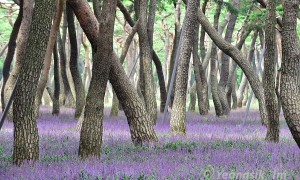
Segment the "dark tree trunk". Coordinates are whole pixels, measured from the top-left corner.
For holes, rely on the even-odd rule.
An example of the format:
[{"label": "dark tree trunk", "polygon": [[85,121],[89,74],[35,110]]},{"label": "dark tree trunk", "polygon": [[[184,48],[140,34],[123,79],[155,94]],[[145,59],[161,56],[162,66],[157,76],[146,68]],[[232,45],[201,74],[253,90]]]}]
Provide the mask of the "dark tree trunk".
[{"label": "dark tree trunk", "polygon": [[116,10],[117,0],[103,0],[103,8],[100,15],[99,27],[98,43],[96,57],[93,62],[92,74],[93,73],[87,97],[84,113],[84,119],[81,130],[80,137],[79,151],[78,153],[81,158],[86,159],[94,156],[99,158],[100,154],[102,141],[103,123],[103,118],[104,98],[112,60],[113,56],[113,42],[114,22],[116,14]]},{"label": "dark tree trunk", "polygon": [[196,82],[194,82],[190,89],[190,102],[188,110],[190,112],[195,112],[196,97]]},{"label": "dark tree trunk", "polygon": [[111,109],[110,116],[118,116],[119,109],[118,104],[119,106],[119,102],[116,94],[114,90],[113,89],[113,94],[112,105]]},{"label": "dark tree trunk", "polygon": [[[217,63],[218,61],[216,60],[217,54],[217,48],[214,42],[212,45],[211,55],[211,59],[210,66],[211,70],[210,74],[211,78],[211,88],[213,101],[215,109],[215,112],[217,116],[222,116],[223,114],[223,110],[222,105],[219,98],[217,82],[216,61]],[[218,23],[221,9],[222,1],[218,1],[217,6],[217,8],[214,17],[214,27],[217,32],[218,29]]]},{"label": "dark tree trunk", "polygon": [[67,75],[66,64],[66,56],[65,49],[62,38],[60,36],[60,32],[58,32],[57,42],[58,44],[58,49],[60,56],[60,67],[63,84],[65,97],[65,100],[63,104],[68,107],[74,107],[74,101],[75,101],[73,96],[71,90],[68,79]]},{"label": "dark tree trunk", "polygon": [[275,81],[276,77],[275,76],[276,54],[277,53],[276,48],[276,37],[275,20],[276,2],[269,0],[266,9],[267,9],[265,30],[266,48],[264,59],[264,74],[263,79],[264,91],[266,99],[266,106],[268,113],[267,132],[266,136],[266,140],[268,141],[279,142],[279,118],[278,105],[277,98],[275,90]]},{"label": "dark tree trunk", "polygon": [[[173,41],[173,45],[171,57],[170,62],[170,68],[168,80],[168,84],[167,89],[169,90],[172,74],[175,62],[176,55],[179,43],[181,29],[180,24],[180,8],[181,0],[177,0],[179,1],[175,4],[175,33]],[[176,81],[175,80],[173,87],[172,92],[171,90],[170,102],[169,106],[172,107],[174,99],[174,95],[176,83]]]},{"label": "dark tree trunk", "polygon": [[198,104],[199,112],[201,115],[205,115],[208,114],[208,107],[207,88],[207,82],[204,71],[202,67],[202,64],[198,55],[198,49],[199,29],[199,24],[196,24],[195,27],[195,31],[193,45],[193,55],[194,71],[196,83],[196,89],[198,100]]},{"label": "dark tree trunk", "polygon": [[53,9],[55,1],[50,0],[42,1],[37,0],[35,3],[35,7],[33,15],[31,28],[29,34],[26,52],[25,53],[24,59],[16,87],[14,103],[13,109],[14,135],[13,163],[19,165],[25,160],[37,160],[39,156],[39,144],[38,132],[34,110],[35,95],[41,70],[43,65],[44,56],[49,38],[49,34],[51,25]]},{"label": "dark tree trunk", "polygon": [[283,7],[283,19],[282,42],[282,50],[283,54],[281,73],[280,95],[281,99],[282,107],[287,124],[299,148],[300,148],[300,128],[299,121],[300,117],[299,115],[300,109],[299,100],[300,102],[299,76],[300,58],[299,54],[300,54],[299,38],[296,31],[299,2],[299,0],[285,0]]},{"label": "dark tree trunk", "polygon": [[8,44],[8,49],[6,57],[3,64],[2,75],[3,76],[2,81],[1,96],[2,112],[3,112],[6,105],[4,95],[4,91],[6,83],[9,77],[10,67],[15,53],[16,45],[16,40],[18,35],[22,20],[23,14],[23,0],[20,0],[20,8],[18,16],[14,24],[10,37]]},{"label": "dark tree trunk", "polygon": [[178,70],[176,78],[176,82],[174,102],[173,104],[170,122],[170,128],[171,134],[175,134],[184,135],[186,134],[185,120],[186,116],[186,98],[188,78],[188,73],[189,65],[191,54],[193,44],[195,27],[194,26],[197,22],[197,10],[199,5],[199,1],[195,0],[188,0],[187,11],[185,19],[185,28],[183,34],[182,45],[180,49],[180,53],[179,58]]},{"label": "dark tree trunk", "polygon": [[72,9],[67,3],[66,8],[66,12],[68,24],[68,30],[71,47],[70,64],[70,69],[75,88],[76,94],[76,100],[75,117],[77,120],[80,116],[82,111],[85,104],[85,93],[84,88],[78,67],[78,55],[77,38],[75,29],[74,18],[74,14]]},{"label": "dark tree trunk", "polygon": [[52,58],[53,48],[56,41],[57,32],[58,32],[63,10],[64,4],[65,3],[61,0],[57,2],[55,6],[54,16],[54,20],[52,26],[51,25],[50,35],[44,59],[43,68],[42,72],[40,76],[36,94],[35,99],[35,113],[37,118],[39,117],[39,113],[40,105],[42,102],[42,97],[48,81],[49,73],[50,71]]},{"label": "dark tree trunk", "polygon": [[60,86],[59,77],[59,59],[57,49],[57,43],[55,43],[53,51],[54,63],[54,89],[53,100],[53,104],[52,115],[59,115],[60,108],[59,103]]}]

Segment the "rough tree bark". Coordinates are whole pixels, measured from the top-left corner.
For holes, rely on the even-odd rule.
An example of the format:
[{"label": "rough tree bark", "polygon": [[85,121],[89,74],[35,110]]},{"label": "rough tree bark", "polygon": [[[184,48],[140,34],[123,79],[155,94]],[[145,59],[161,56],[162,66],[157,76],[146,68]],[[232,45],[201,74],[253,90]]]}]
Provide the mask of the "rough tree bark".
[{"label": "rough tree bark", "polygon": [[75,114],[75,118],[78,119],[80,116],[82,111],[85,104],[85,93],[84,88],[80,74],[78,67],[78,55],[77,38],[75,29],[74,18],[74,14],[72,9],[67,3],[66,7],[66,11],[68,26],[68,30],[71,48],[70,59],[70,69],[75,88],[76,93],[75,97],[76,97],[75,103],[76,102]]},{"label": "rough tree bark", "polygon": [[299,39],[296,28],[297,26],[297,19],[299,3],[299,0],[286,0],[283,5],[283,18],[282,41],[282,50],[283,56],[282,60],[281,73],[280,94],[283,112],[288,126],[292,134],[292,135],[298,146],[300,149],[300,125],[299,121],[300,117],[299,113],[300,111],[300,104],[299,106],[300,96],[299,81],[300,73],[299,69],[300,65],[300,52]]},{"label": "rough tree bark", "polygon": [[188,110],[190,112],[195,112],[196,96],[196,81],[194,81],[194,82],[190,89],[190,94],[189,92],[190,96],[190,102]]},{"label": "rough tree bark", "polygon": [[275,20],[276,2],[269,0],[267,4],[266,10],[267,10],[266,14],[265,35],[266,45],[266,49],[264,57],[264,65],[265,69],[264,72],[263,81],[264,91],[266,99],[266,106],[268,113],[267,132],[266,137],[267,141],[279,142],[279,118],[278,105],[277,98],[275,90],[275,78],[276,52],[277,54],[276,47],[276,37]]},{"label": "rough tree bark", "polygon": [[39,144],[38,131],[34,111],[34,99],[40,74],[43,64],[44,56],[46,51],[51,25],[53,9],[55,1],[51,0],[40,1],[35,1],[35,6],[33,14],[31,28],[29,34],[26,51],[24,57],[24,59],[16,87],[13,110],[14,134],[13,163],[19,165],[25,160],[37,160],[39,156]]},{"label": "rough tree bark", "polygon": [[59,30],[59,25],[61,20],[63,9],[65,2],[64,0],[58,0],[56,3],[54,14],[54,21],[52,26],[51,27],[50,34],[46,51],[45,55],[43,68],[39,81],[36,94],[35,97],[35,111],[34,109],[37,119],[39,116],[39,112],[40,106],[42,102],[42,96],[44,91],[47,84],[48,79],[51,65],[52,55],[53,50],[55,42],[56,42],[57,31]]},{"label": "rough tree bark", "polygon": [[195,0],[189,0],[187,6],[187,11],[185,19],[185,29],[183,33],[182,46],[180,47],[180,51],[178,69],[176,80],[175,95],[172,110],[170,122],[170,128],[171,134],[175,134],[184,135],[186,134],[185,120],[186,116],[186,95],[188,79],[188,75],[189,63],[193,44],[195,27],[194,26],[197,22],[197,10],[199,5],[199,1]]}]

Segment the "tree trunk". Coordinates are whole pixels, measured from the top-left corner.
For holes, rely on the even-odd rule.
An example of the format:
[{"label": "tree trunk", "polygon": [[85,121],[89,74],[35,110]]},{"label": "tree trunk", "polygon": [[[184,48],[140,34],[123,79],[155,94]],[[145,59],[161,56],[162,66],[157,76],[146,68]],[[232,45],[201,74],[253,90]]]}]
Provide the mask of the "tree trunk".
[{"label": "tree trunk", "polygon": [[[229,56],[224,53],[222,53],[221,63],[222,63],[219,85],[218,86],[218,90],[220,101],[222,105],[223,113],[224,115],[228,115],[230,112],[230,103],[229,105],[226,96],[226,88],[228,80],[229,72],[229,60],[230,60]],[[228,43],[231,43],[232,36],[238,14],[236,13],[231,13],[230,16],[226,31],[224,40],[225,39]],[[234,7],[239,8],[240,0],[232,0],[230,1]]]},{"label": "tree trunk", "polygon": [[[242,107],[243,95],[245,88],[247,84],[248,83],[247,78],[244,73],[242,77],[242,78],[237,94],[237,105],[238,107]],[[252,60],[253,60],[255,48],[255,45],[258,34],[256,30],[255,29],[253,36],[252,35],[252,40],[250,46],[249,54],[248,55],[248,60],[250,64]]]},{"label": "tree trunk", "polygon": [[74,101],[75,101],[73,96],[71,90],[68,79],[67,75],[66,62],[66,54],[65,49],[62,38],[60,37],[60,33],[58,33],[57,41],[58,43],[58,48],[60,56],[60,67],[62,79],[64,90],[65,98],[64,105],[68,107],[74,107]]},{"label": "tree trunk", "polygon": [[254,71],[249,62],[247,62],[238,49],[233,46],[225,41],[219,36],[217,31],[213,28],[205,16],[201,11],[202,10],[198,10],[198,19],[203,28],[205,28],[206,31],[219,48],[228,55],[240,66],[247,77],[253,90],[256,97],[258,98],[259,102],[259,106],[262,124],[266,125],[267,119],[268,114],[267,113],[265,105],[265,100],[263,88],[257,76]]},{"label": "tree trunk", "polygon": [[10,67],[15,53],[16,45],[16,40],[18,35],[22,20],[23,14],[23,0],[20,0],[20,8],[18,16],[13,26],[13,27],[8,44],[8,49],[6,57],[3,64],[2,75],[3,76],[2,81],[1,96],[2,112],[3,112],[6,106],[6,104],[4,96],[4,91],[6,83],[9,77]]},{"label": "tree trunk", "polygon": [[96,57],[93,62],[93,75],[91,80],[91,84],[88,92],[87,97],[84,114],[84,119],[81,130],[80,137],[79,151],[78,153],[81,158],[86,159],[94,156],[99,158],[100,154],[102,141],[103,122],[104,97],[110,70],[111,60],[113,57],[113,42],[114,22],[116,14],[116,10],[117,0],[103,0],[103,8],[100,15],[99,19],[99,26],[102,26],[99,28],[98,43]]},{"label": "tree trunk", "polygon": [[199,112],[201,115],[205,115],[208,114],[208,107],[207,86],[207,82],[204,71],[202,67],[202,64],[198,55],[198,49],[199,29],[199,24],[196,24],[195,27],[196,30],[194,35],[193,48],[193,55],[194,71],[196,83],[196,89],[198,100],[198,104]]},{"label": "tree trunk", "polygon": [[39,144],[38,132],[34,110],[34,99],[36,91],[41,70],[43,65],[43,61],[47,46],[51,26],[53,9],[55,1],[49,0],[42,1],[36,0],[34,11],[25,54],[24,59],[16,87],[13,110],[14,136],[13,163],[19,165],[25,160],[37,160],[39,156]]},{"label": "tree trunk", "polygon": [[300,53],[299,38],[296,31],[298,10],[299,4],[299,0],[285,0],[283,7],[283,19],[282,42],[282,51],[283,55],[281,73],[280,95],[281,99],[282,107],[287,124],[299,148],[300,148],[300,127],[299,123],[300,115],[299,117],[300,107],[299,103],[300,97],[299,81]]},{"label": "tree trunk", "polygon": [[157,116],[157,106],[154,88],[154,83],[152,73],[152,59],[151,40],[149,40],[149,35],[147,31],[147,14],[148,0],[143,0],[139,2],[139,17],[140,21],[138,31],[140,47],[140,63],[142,64],[141,69],[143,75],[144,76],[139,78],[143,78],[141,82],[143,85],[141,88],[144,98],[147,111],[148,111],[153,122],[153,124],[156,124]]},{"label": "tree trunk", "polygon": [[60,89],[59,72],[59,59],[57,49],[57,43],[55,43],[53,51],[54,63],[54,87],[53,104],[52,115],[59,115],[60,109],[59,101]]},{"label": "tree trunk", "polygon": [[[117,55],[114,52],[109,76],[109,79],[123,107],[129,126],[132,140],[135,145],[145,145],[154,142],[158,141],[154,130],[152,126],[152,122],[144,106],[142,101],[139,97],[133,86],[130,82],[123,68],[119,62]],[[91,11],[87,2],[82,0],[78,1],[72,0],[68,0],[69,5],[73,8],[75,14],[83,29],[91,43],[94,51],[97,46],[96,40],[98,31],[99,30],[97,25],[98,23],[96,19]],[[88,24],[85,17],[89,17],[88,20]]]},{"label": "tree trunk", "polygon": [[64,0],[60,0],[56,2],[58,4],[55,6],[54,17],[54,21],[52,26],[51,27],[49,39],[46,51],[42,73],[41,73],[38,85],[37,90],[35,97],[35,111],[34,109],[37,119],[39,116],[39,108],[42,101],[42,96],[44,91],[47,84],[51,64],[53,48],[56,40],[57,32],[59,30],[59,26],[62,15],[63,7],[65,2]]},{"label": "tree trunk", "polygon": [[66,8],[66,12],[68,24],[68,29],[70,42],[71,46],[70,65],[70,69],[75,88],[76,93],[76,99],[75,118],[77,119],[80,117],[82,110],[85,105],[85,93],[84,88],[80,74],[78,67],[78,55],[77,38],[75,30],[74,18],[74,14],[72,9],[67,3]]},{"label": "tree trunk", "polygon": [[[175,33],[173,41],[173,45],[171,57],[170,62],[170,67],[168,80],[168,84],[167,89],[169,90],[171,80],[172,76],[172,74],[175,62],[177,50],[178,48],[181,31],[180,22],[180,5],[182,0],[178,0],[176,4],[174,4],[175,6]],[[176,85],[176,81],[175,80],[173,87],[173,89],[171,90],[170,103],[169,105],[172,109],[174,98],[174,94]]]},{"label": "tree trunk", "polygon": [[[215,109],[215,112],[217,116],[222,116],[223,114],[222,104],[221,103],[219,98],[217,82],[216,61],[218,64],[218,61],[216,60],[217,52],[217,48],[215,43],[212,44],[211,57],[210,68],[211,68],[210,72],[211,80],[211,89],[213,101]],[[214,17],[214,27],[217,32],[218,29],[218,23],[221,9],[222,1],[218,1],[217,6],[217,8]],[[203,25],[202,27],[204,28]]]},{"label": "tree trunk", "polygon": [[[4,97],[4,101],[7,103],[10,97],[17,77],[20,71],[22,63],[26,48],[28,36],[29,36],[29,32],[32,19],[33,5],[33,0],[23,1],[23,15],[22,22],[18,36],[18,41],[16,53],[16,60],[12,70],[9,76],[5,86]],[[13,109],[14,108],[10,108],[7,117],[8,121],[13,119]],[[13,106],[13,102],[11,106],[12,107]]]},{"label": "tree trunk", "polygon": [[113,93],[112,105],[111,109],[110,116],[118,116],[119,109],[118,104],[119,106],[119,101],[115,92],[114,90]]},{"label": "tree trunk", "polygon": [[267,132],[266,136],[266,140],[268,141],[279,142],[279,118],[278,105],[277,98],[275,90],[275,81],[276,77],[275,76],[276,54],[277,53],[276,46],[275,18],[276,2],[274,1],[268,1],[266,9],[267,9],[265,30],[266,48],[264,59],[264,65],[265,69],[263,79],[264,91],[266,99],[266,106],[268,113]]},{"label": "tree trunk", "polygon": [[188,110],[190,112],[195,112],[196,97],[196,82],[194,82],[190,89],[190,102]]},{"label": "tree trunk", "polygon": [[183,33],[182,44],[180,51],[178,69],[176,80],[175,95],[172,110],[170,122],[170,128],[171,134],[176,134],[185,135],[186,133],[185,121],[186,115],[186,94],[188,79],[188,75],[189,63],[193,44],[195,27],[194,26],[197,22],[197,10],[199,5],[199,1],[195,0],[189,0],[187,7],[187,11],[185,19],[185,28]]},{"label": "tree trunk", "polygon": [[247,91],[249,91],[248,80],[246,83],[246,87],[244,91],[243,101],[242,102],[242,106],[246,106],[248,100],[248,96],[249,92]]}]

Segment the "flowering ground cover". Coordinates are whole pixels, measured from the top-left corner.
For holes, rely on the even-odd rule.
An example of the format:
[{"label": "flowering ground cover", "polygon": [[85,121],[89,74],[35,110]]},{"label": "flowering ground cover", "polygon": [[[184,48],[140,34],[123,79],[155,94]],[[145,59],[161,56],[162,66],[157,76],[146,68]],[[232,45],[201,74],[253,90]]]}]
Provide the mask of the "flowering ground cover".
[{"label": "flowering ground cover", "polygon": [[61,109],[62,113],[57,117],[51,115],[51,109],[43,107],[41,115],[37,121],[40,140],[40,154],[39,161],[33,165],[25,164],[18,167],[11,164],[13,147],[13,123],[5,122],[3,128],[0,132],[0,179],[109,179],[300,179],[300,151],[293,139],[287,126],[281,114],[280,142],[276,144],[264,142],[266,128],[261,126],[258,110],[250,110],[248,122],[243,123],[244,110],[232,110],[230,116],[218,118],[211,114],[207,116],[201,116],[197,113],[187,113],[187,137],[169,136],[169,122],[163,122],[161,113],[155,128],[161,144],[150,148],[140,147],[134,147],[130,139],[129,130],[124,112],[117,117],[109,117],[109,109],[105,108],[103,145],[100,159],[92,159],[88,161],[81,161],[77,156],[79,141],[79,132],[75,131],[76,121],[73,117],[74,111],[70,109]]}]

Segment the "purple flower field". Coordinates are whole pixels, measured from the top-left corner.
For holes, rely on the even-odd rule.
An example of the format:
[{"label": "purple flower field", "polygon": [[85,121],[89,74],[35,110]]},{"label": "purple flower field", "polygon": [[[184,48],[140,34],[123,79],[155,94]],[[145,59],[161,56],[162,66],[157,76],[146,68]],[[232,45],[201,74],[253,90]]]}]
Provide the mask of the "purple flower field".
[{"label": "purple flower field", "polygon": [[11,179],[135,179],[300,179],[300,151],[293,139],[282,115],[281,116],[280,140],[278,144],[264,142],[266,128],[261,126],[258,110],[251,110],[249,114],[249,120],[243,125],[244,110],[232,110],[230,116],[223,118],[217,118],[213,115],[201,116],[197,113],[187,113],[187,137],[175,137],[169,135],[169,122],[162,122],[162,114],[160,114],[155,129],[159,138],[160,144],[152,148],[134,147],[131,141],[127,122],[124,113],[120,113],[119,117],[109,117],[109,108],[105,109],[103,142],[102,147],[101,158],[82,162],[77,155],[79,143],[79,132],[75,131],[76,121],[73,117],[74,111],[69,109],[61,109],[62,113],[57,117],[51,116],[51,109],[43,107],[38,123],[40,155],[39,161],[33,165],[23,164],[20,168],[11,164],[13,148],[13,123],[5,122],[3,128],[0,132],[0,179],[6,180]]}]

